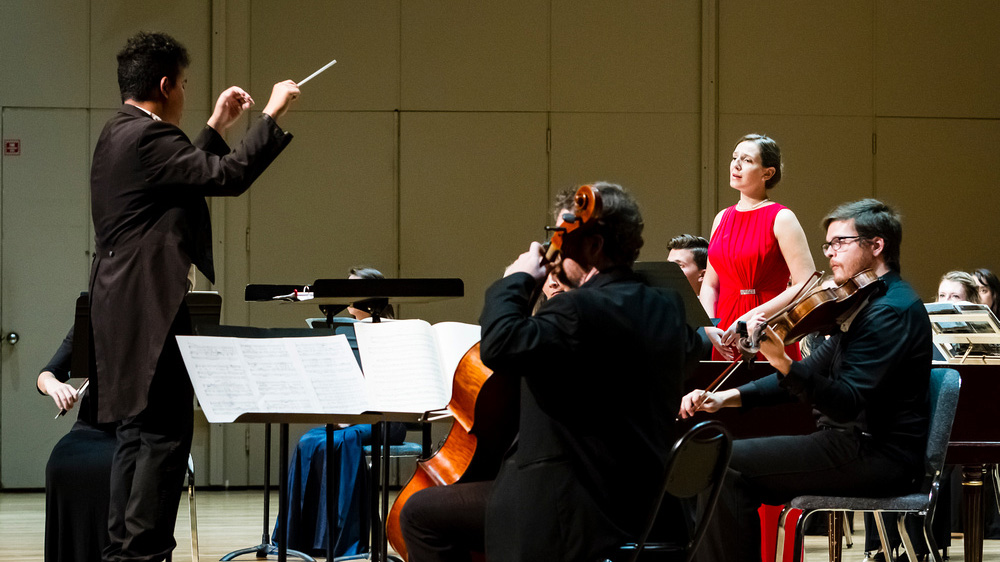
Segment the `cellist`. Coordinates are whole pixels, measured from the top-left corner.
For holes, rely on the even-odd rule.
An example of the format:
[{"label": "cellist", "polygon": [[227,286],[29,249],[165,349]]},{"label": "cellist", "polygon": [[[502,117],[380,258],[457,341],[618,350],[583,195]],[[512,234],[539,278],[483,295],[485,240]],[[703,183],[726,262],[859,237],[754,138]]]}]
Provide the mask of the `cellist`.
[{"label": "cellist", "polygon": [[[631,268],[643,244],[641,215],[633,197],[615,184],[594,183],[602,203],[599,216],[563,236],[560,259],[547,264],[541,244],[533,243],[488,290],[482,315],[481,359],[499,376],[521,379],[519,438],[504,460],[496,481],[429,488],[413,495],[402,511],[401,522],[410,562],[470,559],[470,552],[483,549],[491,562],[541,560],[594,560],[641,530],[666,456],[675,437],[674,416],[680,403],[684,363],[707,351],[708,342],[686,327],[683,303],[678,295],[649,288],[638,280]],[[572,289],[544,303],[532,317],[530,299],[535,289],[553,268]],[[682,521],[680,506],[664,504],[663,510]]]},{"label": "cellist", "polygon": [[922,461],[927,441],[929,418],[928,389],[931,365],[931,326],[921,299],[899,275],[902,228],[898,214],[889,206],[872,198],[841,205],[825,217],[826,240],[823,245],[836,285],[841,285],[867,269],[872,269],[884,285],[842,323],[839,330],[802,361],[793,361],[771,328],[759,349],[777,372],[745,385],[704,395],[699,389],[684,396],[680,416],[687,418],[702,410],[713,412],[725,407],[756,407],[799,399],[814,406],[819,430],[809,435],[777,436],[738,440],[734,443],[728,476],[696,559],[707,561],[758,561],[761,557],[758,508],[761,503],[780,505],[799,495],[869,496],[905,494],[916,490],[924,469]]}]

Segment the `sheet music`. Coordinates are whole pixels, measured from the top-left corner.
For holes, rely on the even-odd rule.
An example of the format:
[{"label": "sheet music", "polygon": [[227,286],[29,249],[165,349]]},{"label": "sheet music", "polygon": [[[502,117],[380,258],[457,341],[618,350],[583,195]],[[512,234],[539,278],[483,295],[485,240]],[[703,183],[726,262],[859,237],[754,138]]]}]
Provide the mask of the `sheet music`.
[{"label": "sheet music", "polygon": [[369,400],[363,377],[345,335],[298,338],[247,338],[192,336],[177,336],[178,344],[201,407],[209,423],[227,423],[244,413],[327,413],[356,414],[369,410]]},{"label": "sheet music", "polygon": [[481,338],[481,327],[477,325],[455,322],[441,322],[433,325],[443,368],[442,374],[450,390],[455,372],[459,363],[463,357]]},{"label": "sheet music", "polygon": [[388,412],[421,412],[445,407],[450,399],[451,389],[450,380],[446,385],[442,376],[443,365],[433,331],[427,322],[419,320],[399,320],[392,322],[355,324],[355,330],[365,376],[376,410]]}]

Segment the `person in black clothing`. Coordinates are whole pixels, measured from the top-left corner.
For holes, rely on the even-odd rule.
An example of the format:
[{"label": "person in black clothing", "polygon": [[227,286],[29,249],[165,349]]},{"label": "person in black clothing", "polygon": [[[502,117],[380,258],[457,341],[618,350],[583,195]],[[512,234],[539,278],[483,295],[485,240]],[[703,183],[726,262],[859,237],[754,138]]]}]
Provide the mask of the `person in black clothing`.
[{"label": "person in black clothing", "polygon": [[108,509],[111,463],[115,448],[115,424],[97,424],[92,388],[77,400],[76,388],[66,382],[70,377],[73,331],[72,327],[58,350],[39,375],[36,383],[39,392],[52,397],[57,408],[69,411],[79,404],[77,419],[70,431],[61,438],[53,448],[46,466],[46,491],[44,557],[45,562],[100,562],[102,550],[108,545]]},{"label": "person in black clothing", "polygon": [[[686,326],[683,302],[675,292],[653,289],[640,282],[631,269],[642,245],[642,218],[635,200],[617,185],[594,183],[604,203],[600,218],[565,235],[559,276],[572,289],[545,302],[532,317],[530,296],[548,273],[541,244],[533,243],[488,290],[480,322],[482,326],[481,357],[495,376],[521,381],[519,436],[494,481],[430,488],[414,494],[403,509],[400,520],[410,562],[434,560],[470,560],[470,551],[484,551],[491,562],[542,560],[595,560],[619,543],[637,535],[648,516],[665,460],[678,432],[673,420],[681,398],[684,365],[707,350],[709,343]],[[660,511],[675,522],[683,521],[681,507],[668,500]]]},{"label": "person in black clothing", "polygon": [[760,557],[760,526],[757,509],[761,503],[778,505],[804,494],[847,496],[884,496],[911,492],[917,488],[922,472],[929,425],[929,380],[931,364],[931,326],[920,298],[898,274],[902,228],[897,212],[873,198],[842,205],[825,217],[826,243],[822,246],[838,286],[865,269],[872,269],[885,285],[836,333],[805,359],[792,362],[771,329],[760,350],[777,372],[742,386],[705,395],[698,389],[684,396],[680,413],[686,419],[700,410],[713,412],[725,407],[758,407],[797,399],[812,405],[817,415],[818,430],[812,434],[736,440],[721,497],[698,553],[698,560],[756,562]]},{"label": "person in black clothing", "polygon": [[97,140],[91,165],[91,212],[95,234],[95,249],[88,288],[90,301],[91,385],[97,385],[99,422],[117,422],[117,447],[112,465],[108,547],[103,555],[106,562],[160,562],[176,547],[173,532],[193,431],[193,392],[174,336],[192,334],[190,314],[184,300],[196,268],[214,284],[213,239],[206,196],[237,196],[245,192],[292,139],[277,123],[300,93],[292,80],[276,83],[261,116],[252,122],[238,147],[231,149],[222,136],[254,102],[249,94],[236,85],[220,94],[207,124],[192,142],[179,127],[185,108],[186,73],[189,61],[186,49],[167,34],[140,32],[130,38],[117,57],[121,107],[106,123]]}]

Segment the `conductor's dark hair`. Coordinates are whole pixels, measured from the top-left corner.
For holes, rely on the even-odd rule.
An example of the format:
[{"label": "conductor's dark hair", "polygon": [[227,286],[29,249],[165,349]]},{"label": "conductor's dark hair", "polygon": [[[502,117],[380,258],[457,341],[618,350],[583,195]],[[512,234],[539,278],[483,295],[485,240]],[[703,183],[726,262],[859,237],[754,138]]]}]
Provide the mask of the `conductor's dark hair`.
[{"label": "conductor's dark hair", "polygon": [[642,235],[644,224],[637,202],[633,196],[618,185],[606,182],[597,182],[590,185],[599,193],[602,205],[598,221],[598,231],[604,239],[603,254],[616,265],[632,266],[638,257],[644,242]]},{"label": "conductor's dark hair", "polygon": [[667,246],[668,251],[676,249],[680,250],[683,249],[691,252],[696,264],[699,269],[707,269],[707,254],[709,241],[702,237],[689,234],[683,234],[675,237],[670,240]]},{"label": "conductor's dark hair", "polygon": [[868,244],[872,238],[882,238],[884,242],[883,256],[887,266],[894,271],[900,272],[900,250],[902,238],[902,229],[900,216],[898,212],[887,204],[871,198],[843,204],[832,211],[822,220],[823,229],[827,230],[831,222],[853,220],[858,235],[862,237],[857,243],[862,244]]},{"label": "conductor's dark hair", "polygon": [[158,98],[161,78],[166,77],[173,82],[177,80],[182,69],[187,68],[189,64],[189,56],[185,47],[167,34],[139,32],[127,40],[126,46],[117,54],[118,70],[118,80],[122,101],[133,99],[137,101],[152,101]]},{"label": "conductor's dark hair", "polygon": [[765,168],[770,167],[774,168],[775,172],[769,179],[765,181],[765,188],[770,189],[779,183],[781,179],[783,167],[779,145],[775,140],[765,135],[759,134],[747,134],[737,141],[737,145],[743,142],[750,141],[755,143],[759,148],[761,155],[762,166]]}]

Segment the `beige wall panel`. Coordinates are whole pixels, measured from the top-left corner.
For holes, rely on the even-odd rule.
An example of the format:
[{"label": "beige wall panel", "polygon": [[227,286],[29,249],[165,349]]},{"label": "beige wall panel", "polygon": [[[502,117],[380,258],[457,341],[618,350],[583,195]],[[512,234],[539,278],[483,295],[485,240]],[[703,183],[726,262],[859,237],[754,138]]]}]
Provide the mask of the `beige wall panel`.
[{"label": "beige wall panel", "polygon": [[[309,283],[319,278],[346,278],[350,266],[368,264],[393,277],[396,271],[397,241],[396,181],[395,177],[396,137],[395,114],[391,112],[362,113],[292,112],[282,117],[281,125],[295,134],[295,139],[250,190],[250,270],[248,283]],[[316,306],[258,303],[250,305],[250,324],[264,327],[305,326],[301,319],[319,315]],[[243,297],[239,295],[224,295],[229,299]]]},{"label": "beige wall panel", "polygon": [[464,279],[465,298],[436,303],[409,305],[402,311],[406,318],[423,318],[433,322],[449,320],[477,323],[486,287],[501,276],[506,266],[529,247],[531,241],[545,239],[547,201],[545,140],[546,120],[545,114],[503,113],[405,113],[401,116],[400,163],[400,273],[402,277],[454,277]]},{"label": "beige wall panel", "polygon": [[878,115],[890,117],[899,116],[993,118],[1000,117],[1000,51],[1000,3],[993,1],[967,0],[935,0],[918,2],[879,2],[876,20],[876,110]]},{"label": "beige wall panel", "polygon": [[82,108],[88,105],[88,45],[90,40],[89,15],[89,3],[76,0],[4,0],[0,6],[0,106],[43,107],[63,107]]},{"label": "beige wall panel", "polygon": [[254,0],[251,5],[251,43],[248,54],[251,59],[252,93],[261,110],[267,100],[274,83],[285,79],[302,80],[334,58],[339,62],[304,86],[296,108],[300,110],[390,110],[399,108],[399,2],[376,2],[316,1],[282,3],[279,7],[267,0]]},{"label": "beige wall panel", "polygon": [[873,164],[871,119],[858,117],[815,117],[722,115],[720,119],[718,184],[719,210],[737,203],[740,194],[729,186],[729,165],[737,139],[748,133],[768,134],[780,144],[784,166],[782,181],[768,193],[772,199],[788,207],[795,213],[806,235],[817,269],[829,272],[829,265],[820,248],[826,237],[821,227],[822,218],[840,203],[873,196],[872,170]]},{"label": "beige wall panel", "polygon": [[763,3],[721,0],[719,10],[719,109],[720,113],[839,115],[870,115],[872,110],[873,0],[854,0],[830,3],[802,2],[795,0],[776,0]]},{"label": "beige wall panel", "polygon": [[639,202],[645,222],[644,237],[645,242],[640,258],[647,261],[666,260],[668,253],[666,245],[673,236],[686,232],[701,234],[699,222],[700,194],[700,163],[699,116],[695,114],[613,114],[555,113],[551,115],[552,143],[550,176],[553,195],[562,189],[593,181],[604,180],[620,184],[634,194]]},{"label": "beige wall panel", "polygon": [[407,0],[402,2],[401,61],[401,108],[409,110],[543,111],[547,109],[549,32],[548,19],[548,3],[531,0],[511,0],[504,2],[469,2],[465,0]]},{"label": "beige wall panel", "polygon": [[698,112],[700,104],[701,36],[701,5],[695,1],[631,0],[624,2],[552,0],[552,111],[657,111]]},{"label": "beige wall panel", "polygon": [[97,0],[89,14],[91,31],[89,48],[90,62],[90,107],[112,108],[120,104],[120,92],[118,87],[116,54],[124,47],[127,39],[138,31],[161,32],[169,34],[187,48],[191,63],[187,71],[186,108],[207,110],[213,107],[219,92],[211,92],[211,0],[176,0],[169,3],[136,3],[123,0]]},{"label": "beige wall panel", "polygon": [[996,272],[1000,269],[1000,241],[995,234],[996,217],[1000,204],[996,175],[996,149],[1000,144],[1000,125],[997,121],[912,119],[879,119],[877,123],[878,149],[876,159],[877,197],[897,206],[902,214],[904,234],[901,257],[903,276],[912,283],[925,302],[935,299],[939,277],[945,272],[955,269],[970,270],[984,266]]}]

